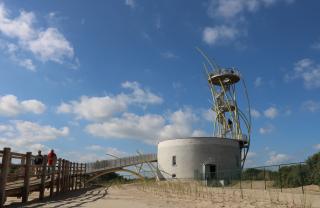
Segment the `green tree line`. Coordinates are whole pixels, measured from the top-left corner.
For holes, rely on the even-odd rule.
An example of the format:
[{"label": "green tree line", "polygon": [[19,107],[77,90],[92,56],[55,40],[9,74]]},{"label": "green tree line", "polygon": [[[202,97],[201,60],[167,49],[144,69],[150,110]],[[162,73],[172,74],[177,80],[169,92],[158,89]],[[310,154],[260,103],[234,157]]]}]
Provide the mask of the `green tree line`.
[{"label": "green tree line", "polygon": [[278,187],[282,186],[283,187],[287,187],[289,188],[294,187],[298,187],[304,185],[310,185],[312,184],[320,186],[320,151],[307,159],[304,163],[285,166],[284,165],[280,166],[279,170],[272,170],[265,168],[248,168],[242,172],[242,180],[260,180],[275,181],[274,185]]}]

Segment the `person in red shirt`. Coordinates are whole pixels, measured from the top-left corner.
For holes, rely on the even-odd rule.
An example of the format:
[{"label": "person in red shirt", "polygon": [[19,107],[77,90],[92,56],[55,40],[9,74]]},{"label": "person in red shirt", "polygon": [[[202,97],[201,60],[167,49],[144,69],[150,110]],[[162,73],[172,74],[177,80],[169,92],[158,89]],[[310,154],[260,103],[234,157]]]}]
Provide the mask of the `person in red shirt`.
[{"label": "person in red shirt", "polygon": [[52,148],[48,155],[48,165],[51,166],[55,165],[56,161],[57,161],[57,157],[56,154],[55,154],[53,149]]},{"label": "person in red shirt", "polygon": [[48,155],[48,177],[49,179],[50,175],[54,169],[55,163],[56,165],[57,158],[56,154],[55,154],[53,149],[52,148]]}]

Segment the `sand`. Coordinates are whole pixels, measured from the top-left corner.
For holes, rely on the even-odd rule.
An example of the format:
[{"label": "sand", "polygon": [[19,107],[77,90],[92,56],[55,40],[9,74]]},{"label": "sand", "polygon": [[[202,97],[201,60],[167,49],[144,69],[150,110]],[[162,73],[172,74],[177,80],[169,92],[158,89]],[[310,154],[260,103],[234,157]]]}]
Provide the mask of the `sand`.
[{"label": "sand", "polygon": [[170,186],[170,189],[164,189],[163,186],[131,184],[125,185],[113,186],[109,188],[103,187],[94,188],[81,191],[70,192],[51,199],[47,198],[43,203],[36,200],[31,202],[24,206],[20,204],[16,204],[8,207],[26,207],[31,208],[46,207],[50,208],[59,207],[74,208],[78,207],[91,208],[99,207],[114,208],[168,208],[172,207],[179,208],[219,208],[226,207],[235,208],[244,207],[248,208],[259,207],[265,208],[286,207],[309,207],[320,208],[320,195],[317,194],[305,195],[294,193],[281,193],[273,191],[255,190],[243,190],[242,199],[240,190],[234,189],[208,188],[199,189],[196,193],[192,193],[185,191],[183,193]]}]

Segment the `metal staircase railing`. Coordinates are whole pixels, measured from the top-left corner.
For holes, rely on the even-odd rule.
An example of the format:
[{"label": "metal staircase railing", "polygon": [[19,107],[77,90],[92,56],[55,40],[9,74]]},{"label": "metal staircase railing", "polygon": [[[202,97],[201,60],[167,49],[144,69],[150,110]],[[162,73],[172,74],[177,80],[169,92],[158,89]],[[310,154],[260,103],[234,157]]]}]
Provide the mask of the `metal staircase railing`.
[{"label": "metal staircase railing", "polygon": [[152,162],[156,162],[157,160],[157,154],[144,154],[142,155],[125,157],[117,159],[105,160],[98,161],[96,162],[86,163],[86,173],[88,174],[105,170],[121,168],[131,166],[143,163]]}]

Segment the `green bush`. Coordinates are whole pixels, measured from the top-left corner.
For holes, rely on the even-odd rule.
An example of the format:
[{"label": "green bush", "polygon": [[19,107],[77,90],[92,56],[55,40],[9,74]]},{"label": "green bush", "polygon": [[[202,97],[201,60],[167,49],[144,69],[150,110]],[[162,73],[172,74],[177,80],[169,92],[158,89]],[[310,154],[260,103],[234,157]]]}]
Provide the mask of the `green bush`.
[{"label": "green bush", "polygon": [[320,186],[320,152],[318,152],[307,159],[306,161],[309,171],[309,178],[308,178],[312,183]]}]

